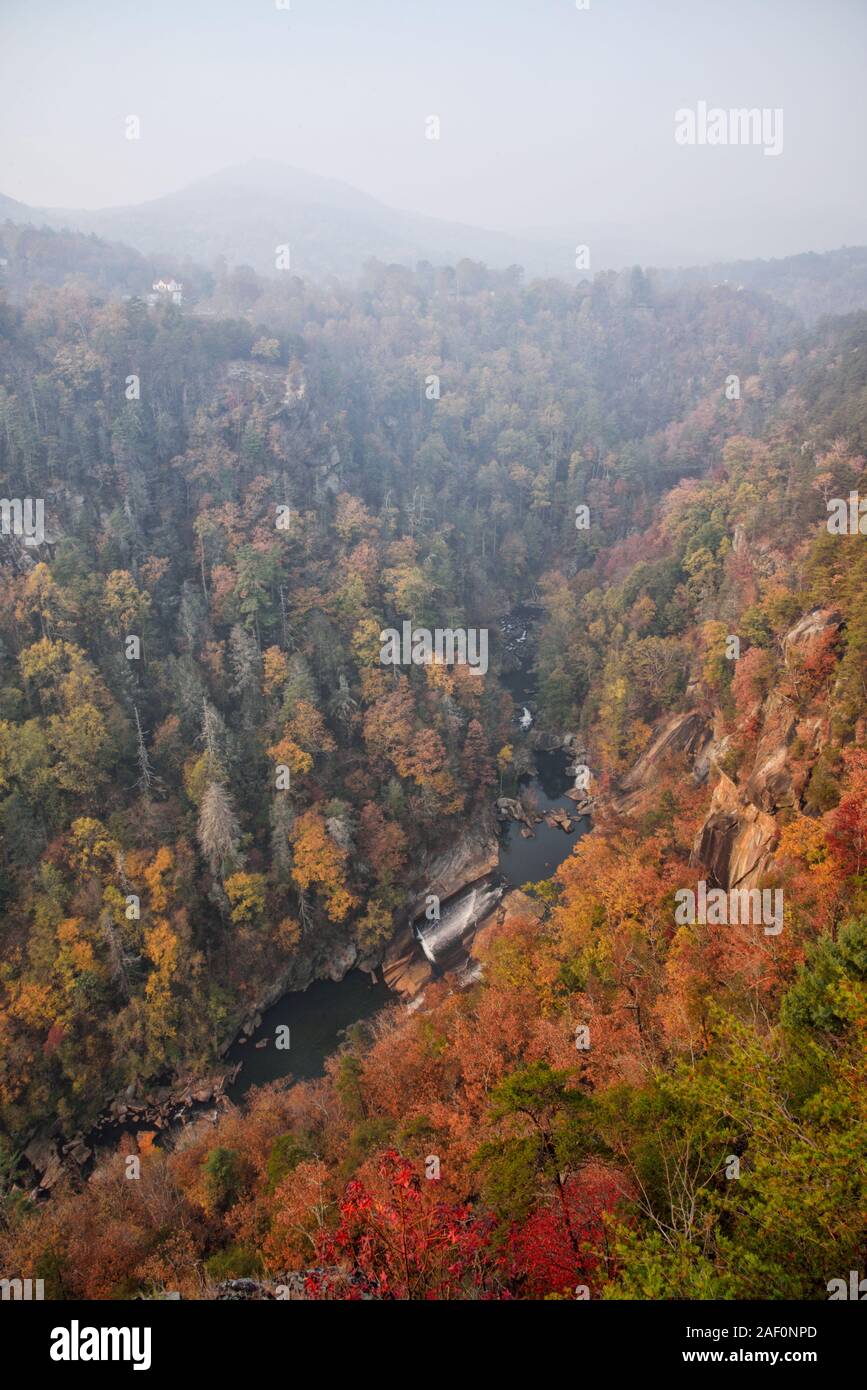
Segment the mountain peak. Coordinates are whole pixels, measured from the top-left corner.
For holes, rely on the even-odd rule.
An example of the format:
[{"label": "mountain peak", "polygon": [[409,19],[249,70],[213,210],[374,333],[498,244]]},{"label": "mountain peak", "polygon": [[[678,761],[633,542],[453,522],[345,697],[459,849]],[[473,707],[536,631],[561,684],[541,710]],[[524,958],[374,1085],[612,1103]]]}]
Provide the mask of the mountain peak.
[{"label": "mountain peak", "polygon": [[287,200],[340,209],[383,209],[384,205],[375,198],[340,180],[319,175],[269,158],[259,157],[228,166],[193,182],[170,197],[184,197],[209,190],[238,189],[275,199],[283,198]]}]

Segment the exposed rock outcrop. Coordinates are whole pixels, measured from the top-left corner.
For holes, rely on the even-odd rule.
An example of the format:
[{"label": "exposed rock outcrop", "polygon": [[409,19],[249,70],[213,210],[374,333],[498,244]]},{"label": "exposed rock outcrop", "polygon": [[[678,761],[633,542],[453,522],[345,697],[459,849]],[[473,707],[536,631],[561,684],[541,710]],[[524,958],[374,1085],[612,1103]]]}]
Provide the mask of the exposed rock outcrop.
[{"label": "exposed rock outcrop", "polygon": [[[779,834],[776,812],[801,806],[812,761],[828,740],[827,722],[823,714],[800,715],[791,691],[776,686],[755,711],[761,723],[752,766],[737,785],[720,770],[708,816],[695,841],[692,861],[703,866],[722,889],[756,887],[770,868]],[[796,671],[800,656],[816,638],[841,626],[839,610],[818,608],[803,616],[784,636],[782,646],[786,669]],[[717,770],[726,740],[721,740],[709,748],[709,765]],[[799,760],[792,760],[791,747],[796,738],[802,750]]]},{"label": "exposed rock outcrop", "polygon": [[842,615],[839,610],[832,608],[816,608],[802,617],[789,631],[783,639],[783,651],[787,666],[791,663],[793,653],[795,649],[808,643],[825,631],[830,628],[838,629],[842,622]]},{"label": "exposed rock outcrop", "polygon": [[489,808],[485,807],[466,831],[444,850],[424,856],[418,878],[423,887],[411,898],[410,911],[415,916],[424,908],[427,894],[436,894],[442,902],[468,885],[494,871],[498,865],[499,848],[494,821]]},{"label": "exposed rock outcrop", "polygon": [[178,1078],[172,1085],[150,1088],[139,1096],[133,1087],[123,1096],[113,1101],[97,1122],[92,1134],[98,1144],[99,1130],[132,1123],[163,1129],[198,1106],[213,1102],[219,1104],[226,1100],[225,1091],[236,1079],[242,1064],[238,1063],[234,1067],[204,1077],[188,1076]]},{"label": "exposed rock outcrop", "polygon": [[700,709],[693,710],[670,717],[661,725],[648,746],[628,773],[622,778],[617,792],[612,799],[613,808],[623,814],[631,814],[640,809],[646,792],[653,787],[658,766],[662,759],[673,753],[682,753],[691,761],[698,780],[707,775],[701,758],[713,738],[709,713]]},{"label": "exposed rock outcrop", "polygon": [[577,753],[579,749],[579,737],[574,734],[564,734],[535,729],[533,729],[528,733],[527,740],[528,745],[536,751],[551,752],[560,750]]},{"label": "exposed rock outcrop", "polygon": [[50,1134],[42,1131],[31,1140],[23,1152],[23,1156],[39,1176],[37,1188],[46,1193],[58,1182],[64,1171],[63,1162],[58,1147],[57,1140]]},{"label": "exposed rock outcrop", "polygon": [[721,774],[711,802],[710,812],[695,841],[692,862],[705,868],[715,884],[725,889],[755,887],[770,867],[778,835],[778,828],[774,817],[741,797],[736,786],[725,774]]},{"label": "exposed rock outcrop", "polygon": [[185,1121],[198,1112],[198,1107],[211,1103],[221,1109],[231,1104],[225,1094],[225,1088],[233,1082],[241,1068],[241,1063],[232,1068],[206,1077],[181,1077],[172,1086],[152,1087],[139,1095],[134,1086],[110,1103],[98,1118],[86,1139],[80,1132],[64,1143],[58,1123],[37,1133],[24,1150],[23,1156],[37,1176],[33,1194],[49,1192],[65,1173],[73,1173],[88,1166],[101,1145],[116,1146],[118,1127],[129,1128],[130,1132],[154,1134],[168,1129],[180,1120]]},{"label": "exposed rock outcrop", "polygon": [[383,978],[388,987],[407,999],[415,997],[433,977],[433,966],[421,950],[414,934],[410,923],[406,923],[397,933],[387,948],[383,962]]},{"label": "exposed rock outcrop", "polygon": [[290,1271],[271,1279],[238,1278],[224,1281],[216,1286],[214,1296],[217,1301],[307,1301],[311,1296],[309,1289],[311,1283],[316,1286],[325,1285],[333,1291],[344,1290],[347,1297],[369,1301],[378,1296],[369,1289],[368,1282],[360,1272],[335,1266]]}]

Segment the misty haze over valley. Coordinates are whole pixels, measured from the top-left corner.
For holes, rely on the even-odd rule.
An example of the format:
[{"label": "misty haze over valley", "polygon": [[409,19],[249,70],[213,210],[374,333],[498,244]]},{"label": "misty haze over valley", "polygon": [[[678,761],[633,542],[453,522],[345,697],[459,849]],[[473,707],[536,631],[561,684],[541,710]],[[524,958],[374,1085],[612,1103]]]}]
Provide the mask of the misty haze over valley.
[{"label": "misty haze over valley", "polygon": [[863,172],[867,14],[862,1],[642,0],[152,0],[7,0],[0,18],[0,1293],[0,1302],[37,1304],[20,1343],[61,1376],[70,1362],[121,1362],[134,1370],[248,1376],[265,1355],[293,1373],[280,1311],[222,1305],[294,1301],[294,1332],[320,1303],[577,1303],[561,1315],[622,1373],[694,1363],[810,1363],[832,1377],[855,1346],[853,1303],[867,1299],[867,193]]}]

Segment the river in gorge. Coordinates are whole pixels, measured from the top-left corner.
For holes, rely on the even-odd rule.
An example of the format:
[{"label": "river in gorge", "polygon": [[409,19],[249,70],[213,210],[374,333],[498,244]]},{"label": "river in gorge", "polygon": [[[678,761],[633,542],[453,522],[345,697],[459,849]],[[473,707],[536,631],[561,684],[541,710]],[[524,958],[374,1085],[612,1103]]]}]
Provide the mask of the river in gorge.
[{"label": "river in gorge", "polygon": [[[226,1057],[229,1066],[243,1063],[236,1081],[226,1089],[231,1100],[237,1101],[249,1087],[284,1078],[306,1079],[323,1075],[325,1058],[339,1047],[349,1026],[368,1018],[397,997],[382,983],[355,969],[339,982],[319,980],[303,991],[286,994],[263,1014],[260,1026],[246,1042],[236,1040]],[[522,836],[520,823],[509,820],[501,832],[497,873],[442,902],[432,951],[420,940],[420,945],[440,970],[458,968],[466,937],[477,919],[492,910],[505,888],[546,879],[569,854],[576,840],[590,827],[586,817],[566,831],[541,820],[533,826],[532,838]],[[516,705],[514,747],[529,739],[535,712],[532,629],[540,610],[529,604],[514,608],[501,625],[501,638],[511,667],[502,678]],[[560,750],[534,752],[536,773],[520,778],[521,797],[539,814],[561,810],[574,817],[575,805],[565,794],[575,780],[567,772],[571,757]],[[289,1049],[277,1049],[275,1041],[278,1027],[288,1027]],[[419,935],[426,935],[423,923]]]},{"label": "river in gorge", "polygon": [[[535,719],[533,629],[541,610],[530,604],[514,608],[501,622],[502,680],[516,704],[512,748],[532,753],[533,770],[505,789],[510,797],[520,796],[532,828],[510,819],[500,826],[497,870],[440,902],[440,919],[431,924],[423,917],[412,924],[415,940],[409,949],[432,963],[434,977],[446,971],[459,989],[478,978],[479,968],[468,949],[477,925],[493,911],[506,890],[549,877],[570,852],[576,840],[590,828],[589,817],[578,818],[574,801],[565,795],[574,780],[567,770],[574,756],[558,746],[549,752],[533,748]],[[220,1104],[239,1101],[250,1087],[274,1081],[303,1080],[322,1076],[326,1059],[344,1042],[348,1030],[399,998],[380,980],[354,969],[340,981],[316,980],[305,990],[287,993],[264,1013],[256,1030],[246,1040],[236,1039],[225,1058],[227,1072],[237,1067],[236,1077],[215,1104],[207,1085],[199,1098],[193,1081],[188,1099],[174,1102],[171,1077],[163,1077],[162,1097],[154,1091],[145,1103],[117,1101],[88,1135],[87,1143],[97,1155],[113,1151],[124,1136],[155,1128],[162,1131],[159,1142],[170,1144],[190,1121],[209,1115],[216,1122]],[[547,812],[568,814],[567,830],[545,819]],[[288,1029],[288,1049],[275,1046],[280,1027]],[[153,1115],[165,1101],[161,1118]],[[558,740],[543,738],[546,745]]]}]

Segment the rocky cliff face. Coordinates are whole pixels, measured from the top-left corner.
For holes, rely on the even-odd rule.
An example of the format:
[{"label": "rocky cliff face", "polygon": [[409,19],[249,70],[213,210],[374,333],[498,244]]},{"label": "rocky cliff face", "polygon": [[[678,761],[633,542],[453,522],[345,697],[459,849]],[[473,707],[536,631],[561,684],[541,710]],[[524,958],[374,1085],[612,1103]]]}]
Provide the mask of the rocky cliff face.
[{"label": "rocky cliff face", "polygon": [[[708,779],[715,785],[709,813],[696,838],[691,861],[707,870],[708,878],[722,888],[755,888],[771,867],[779,834],[778,814],[784,810],[801,808],[813,765],[830,735],[821,699],[805,711],[793,696],[798,681],[774,687],[754,711],[759,731],[753,758],[734,780],[719,766],[730,746],[730,738],[722,733],[722,713],[698,707],[668,718],[659,725],[646,750],[620,784],[611,804],[621,814],[634,815],[647,805],[661,761],[674,751],[684,754],[698,783]],[[803,616],[784,636],[782,648],[785,672],[796,674],[810,645],[825,633],[839,629],[842,619],[837,609],[816,609]],[[797,739],[799,757],[793,758],[791,748]]]},{"label": "rocky cliff face", "polygon": [[710,812],[696,839],[691,862],[702,865],[714,883],[727,889],[733,887],[746,888],[755,887],[771,865],[778,832],[777,824],[773,816],[761,810],[740,794],[734,782],[724,774],[720,774],[713,796]]},{"label": "rocky cliff face", "polygon": [[496,869],[499,849],[495,823],[491,809],[486,805],[480,809],[477,819],[443,851],[426,854],[418,875],[420,886],[411,903],[410,912],[417,913],[424,909],[426,894],[436,894],[442,901],[458,892],[466,886]]},{"label": "rocky cliff face", "polygon": [[[787,684],[772,689],[756,712],[759,723],[759,734],[751,767],[741,769],[736,783],[718,768],[717,762],[728,740],[714,741],[708,748],[709,764],[718,777],[710,812],[697,837],[692,861],[703,866],[721,888],[755,888],[770,868],[779,834],[778,814],[789,808],[800,809],[813,764],[828,740],[829,730],[821,709],[800,710]],[[786,672],[795,672],[814,639],[840,627],[841,615],[835,609],[815,609],[800,619],[784,637],[782,646]],[[796,739],[799,746],[798,759],[792,758],[791,748]]]},{"label": "rocky cliff face", "polygon": [[702,781],[707,777],[708,767],[705,753],[713,738],[710,711],[697,708],[667,718],[658,727],[648,746],[628,773],[623,777],[611,802],[614,809],[623,815],[633,815],[643,809],[649,792],[653,790],[659,766],[665,758],[674,753],[682,753],[690,765],[697,780]]}]

